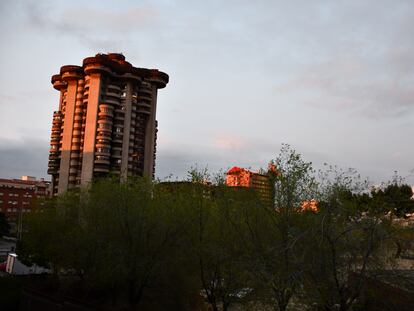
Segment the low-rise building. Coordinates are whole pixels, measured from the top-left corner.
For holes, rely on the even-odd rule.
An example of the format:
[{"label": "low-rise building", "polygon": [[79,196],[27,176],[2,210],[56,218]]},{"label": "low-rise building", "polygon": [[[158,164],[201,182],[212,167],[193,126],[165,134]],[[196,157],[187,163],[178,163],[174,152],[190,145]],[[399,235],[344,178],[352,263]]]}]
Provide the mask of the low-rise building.
[{"label": "low-rise building", "polygon": [[28,213],[33,209],[35,200],[39,198],[45,198],[49,196],[51,191],[50,182],[46,181],[42,178],[38,180],[34,177],[28,176],[22,176],[22,179],[0,179],[0,211],[4,213],[13,227],[18,221],[22,214]]}]

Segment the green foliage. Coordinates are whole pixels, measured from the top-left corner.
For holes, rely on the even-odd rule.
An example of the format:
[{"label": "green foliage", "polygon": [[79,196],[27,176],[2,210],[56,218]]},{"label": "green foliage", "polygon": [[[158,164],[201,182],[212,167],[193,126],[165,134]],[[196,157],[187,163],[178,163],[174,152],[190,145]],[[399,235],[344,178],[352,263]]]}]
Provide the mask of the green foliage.
[{"label": "green foliage", "polygon": [[187,255],[193,259],[194,273],[199,281],[202,295],[213,310],[226,310],[235,303],[244,303],[251,294],[249,287],[249,276],[246,269],[245,221],[246,217],[252,213],[260,203],[255,192],[248,189],[237,189],[224,186],[223,173],[212,176],[205,170],[192,169],[189,173],[189,182],[185,184],[180,184],[181,188],[186,187],[186,191],[178,191],[174,194],[178,197],[185,196],[185,201],[189,208],[185,216],[189,221],[187,236]]},{"label": "green foliage", "polygon": [[251,254],[255,255],[251,257],[252,271],[259,284],[256,284],[257,292],[261,294],[265,300],[280,310],[286,309],[292,296],[296,294],[300,286],[303,273],[304,246],[302,242],[309,231],[307,218],[309,213],[301,213],[303,203],[315,198],[317,184],[313,176],[314,172],[310,163],[305,162],[289,145],[283,145],[279,156],[272,162],[277,168],[278,174],[273,175],[274,199],[274,208],[262,210],[260,225],[256,224],[250,239]]},{"label": "green foliage", "polygon": [[[191,169],[187,181],[167,182],[155,182],[142,178],[130,179],[120,184],[118,179],[106,178],[98,180],[87,189],[71,192],[50,201],[41,209],[27,216],[23,237],[18,246],[18,253],[22,261],[50,267],[61,285],[72,282],[85,298],[100,306],[104,305],[111,309],[150,310],[203,310],[205,303],[214,311],[225,311],[235,305],[253,310],[260,306],[284,311],[293,300],[313,308],[328,310],[340,306],[340,310],[348,310],[356,304],[367,276],[372,277],[373,272],[392,263],[396,243],[402,249],[408,236],[407,231],[396,227],[390,217],[383,217],[388,211],[399,217],[412,210],[411,194],[403,184],[391,185],[379,191],[368,193],[368,186],[353,170],[341,171],[331,167],[321,173],[317,181],[312,166],[287,145],[283,145],[281,152],[273,162],[278,171],[269,177],[273,185],[274,205],[263,204],[255,190],[225,187],[223,173],[211,176],[207,170]],[[311,200],[318,201],[318,211],[303,211],[303,204]]]},{"label": "green foliage", "polygon": [[377,211],[379,212],[390,213],[390,215],[405,218],[408,213],[414,213],[414,204],[412,188],[407,184],[399,184],[394,182],[386,186],[385,188],[376,190],[375,189],[371,191],[372,196],[377,202]]},{"label": "green foliage", "polygon": [[225,311],[234,303],[242,303],[250,295],[249,280],[246,270],[246,251],[243,237],[244,231],[244,218],[258,203],[257,197],[250,191],[237,192],[233,189],[222,186],[217,186],[212,195],[199,201],[202,204],[194,204],[195,219],[191,244],[198,259],[198,272],[204,294],[213,310],[218,310],[219,305]]},{"label": "green foliage", "polygon": [[154,190],[154,184],[142,178],[120,184],[114,179],[102,179],[93,184],[88,191],[80,193],[70,192],[54,201],[46,208],[28,218],[28,234],[24,235],[19,254],[28,261],[44,264],[49,264],[61,279],[68,275],[77,276],[86,291],[101,291],[107,293],[112,301],[127,301],[131,307],[138,306],[146,293],[150,296],[155,292],[168,292],[163,286],[173,286],[167,275],[174,276],[185,284],[191,282],[184,271],[177,276],[179,266],[186,266],[187,258],[181,255],[182,245],[182,236],[186,227],[182,215],[180,200],[172,200],[171,194],[161,189]]},{"label": "green foliage", "polygon": [[305,162],[300,155],[287,144],[283,144],[280,153],[276,159],[271,162],[277,168],[278,172],[273,179],[274,185],[275,209],[283,213],[289,213],[300,210],[303,202],[314,199],[317,187],[317,184],[314,175],[314,171],[310,162]]},{"label": "green foliage", "polygon": [[303,282],[304,290],[303,294],[308,302],[322,310],[331,310],[338,306],[340,310],[348,310],[354,306],[362,291],[367,276],[372,276],[379,270],[384,268],[390,258],[387,251],[392,244],[394,233],[393,227],[389,221],[376,213],[370,213],[377,202],[372,197],[360,191],[365,183],[359,181],[359,176],[355,176],[353,169],[347,172],[331,170],[326,173],[331,174],[329,180],[323,180],[324,187],[320,193],[319,212],[313,215],[311,222],[311,232],[306,238],[305,274]]}]

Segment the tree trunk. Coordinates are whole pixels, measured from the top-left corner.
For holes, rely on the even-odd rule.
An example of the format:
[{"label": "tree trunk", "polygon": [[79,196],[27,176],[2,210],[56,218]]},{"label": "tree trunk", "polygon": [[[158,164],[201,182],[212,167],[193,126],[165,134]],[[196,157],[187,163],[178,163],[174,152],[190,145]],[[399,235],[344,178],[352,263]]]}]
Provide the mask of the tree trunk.
[{"label": "tree trunk", "polygon": [[212,308],[208,308],[212,311],[219,311],[219,310],[216,304],[210,304],[210,307]]},{"label": "tree trunk", "polygon": [[141,299],[143,295],[144,288],[142,285],[137,288],[137,284],[136,284],[135,280],[130,280],[127,282],[128,286],[128,295],[129,303],[131,310],[135,310],[138,305],[141,301]]},{"label": "tree trunk", "polygon": [[277,304],[279,311],[284,311],[286,310],[289,303],[290,299],[292,296],[287,289],[282,289],[277,291],[275,289],[276,294],[275,296],[277,303]]},{"label": "tree trunk", "polygon": [[283,301],[278,301],[278,305],[279,311],[285,311],[287,309],[288,303],[289,302]]}]

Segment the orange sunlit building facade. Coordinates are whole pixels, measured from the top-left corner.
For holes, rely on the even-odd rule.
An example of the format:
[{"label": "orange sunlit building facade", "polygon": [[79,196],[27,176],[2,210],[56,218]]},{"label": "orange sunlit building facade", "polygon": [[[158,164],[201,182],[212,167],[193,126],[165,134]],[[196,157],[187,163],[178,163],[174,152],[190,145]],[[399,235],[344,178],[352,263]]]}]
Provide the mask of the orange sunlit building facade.
[{"label": "orange sunlit building facade", "polygon": [[[236,166],[230,169],[226,174],[226,185],[232,187],[239,187],[252,188],[257,192],[259,197],[264,203],[269,204],[273,204],[274,200],[274,192],[272,179],[279,174],[275,166],[270,162],[267,173],[256,173],[246,169],[242,168]],[[318,201],[314,199],[302,202],[301,207],[301,211],[311,211],[315,212],[319,209],[317,207]]]},{"label": "orange sunlit building facade", "polygon": [[266,203],[272,203],[272,188],[268,174],[256,173],[246,169],[235,166],[229,170],[226,174],[226,185],[232,187],[240,187],[251,188],[255,190],[258,194],[261,199]]},{"label": "orange sunlit building facade", "polygon": [[108,174],[119,175],[121,180],[133,175],[145,175],[153,178],[154,173],[157,131],[156,110],[158,89],[165,87],[169,80],[168,75],[155,69],[138,68],[131,65],[122,54],[110,53],[108,54],[98,54],[93,57],[84,58],[82,66],[68,65],[61,67],[59,74],[52,76],[51,82],[56,90],[60,92],[59,108],[53,115],[48,169],[48,173],[52,176],[53,193],[56,194],[81,185],[87,185],[94,177]]}]

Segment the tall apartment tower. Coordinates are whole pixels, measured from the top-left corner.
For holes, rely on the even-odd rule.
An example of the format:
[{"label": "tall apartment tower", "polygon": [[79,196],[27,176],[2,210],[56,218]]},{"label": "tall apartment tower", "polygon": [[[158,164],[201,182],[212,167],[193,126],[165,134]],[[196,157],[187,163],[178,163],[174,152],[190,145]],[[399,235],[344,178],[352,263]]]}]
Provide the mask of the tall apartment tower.
[{"label": "tall apartment tower", "polygon": [[53,75],[51,81],[54,88],[60,92],[59,110],[54,112],[53,117],[48,169],[48,173],[52,176],[53,194],[62,193],[69,189],[79,186],[87,185],[95,176],[100,176],[110,173],[119,175],[123,180],[132,175],[142,175],[153,177],[154,173],[157,131],[156,110],[158,89],[165,87],[169,79],[167,74],[155,69],[136,68],[126,61],[122,54],[111,53],[107,54],[98,54],[94,57],[84,58],[82,66],[68,65],[61,67],[60,74]]}]

